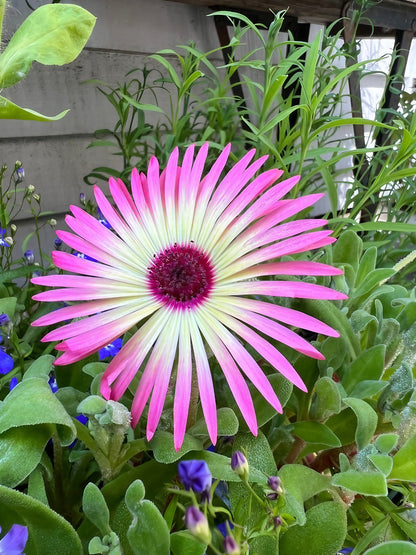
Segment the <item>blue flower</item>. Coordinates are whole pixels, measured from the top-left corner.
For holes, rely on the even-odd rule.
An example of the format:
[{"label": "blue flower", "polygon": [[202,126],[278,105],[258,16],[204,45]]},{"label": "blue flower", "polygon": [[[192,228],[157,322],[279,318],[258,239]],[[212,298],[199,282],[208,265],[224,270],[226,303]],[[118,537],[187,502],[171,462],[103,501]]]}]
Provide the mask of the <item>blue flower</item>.
[{"label": "blue flower", "polygon": [[9,248],[10,246],[10,245],[6,240],[5,242],[4,238],[3,238],[7,230],[5,229],[1,229],[0,227],[0,246]]},{"label": "blue flower", "polygon": [[18,183],[22,182],[24,180],[25,174],[24,168],[21,166],[16,169],[16,175],[17,179],[16,179]]},{"label": "blue flower", "polygon": [[61,248],[63,242],[60,238],[56,238],[54,242],[56,248],[59,249],[60,249],[60,246]]},{"label": "blue flower", "polygon": [[53,393],[57,393],[55,392],[58,391],[58,386],[56,380],[55,375],[52,374],[49,379],[48,382],[49,385]]},{"label": "blue flower", "polygon": [[199,493],[209,490],[212,483],[212,476],[207,464],[205,461],[197,460],[190,460],[186,461],[181,461],[178,466],[179,478],[187,490],[192,489],[194,492]]},{"label": "blue flower", "polygon": [[14,365],[14,362],[11,356],[9,355],[4,351],[0,348],[0,374],[6,374],[12,370]]},{"label": "blue flower", "polygon": [[97,260],[83,253],[79,252],[74,252],[73,255],[78,256],[76,257],[91,261],[96,262],[97,262]]},{"label": "blue flower", "polygon": [[97,209],[98,219],[100,223],[109,229],[113,229],[111,225],[106,219],[99,208],[97,206]]},{"label": "blue flower", "polygon": [[122,346],[122,342],[123,340],[122,338],[118,338],[111,343],[99,350],[99,360],[102,360],[108,357],[114,357],[120,350]]},{"label": "blue flower", "polygon": [[[0,555],[24,555],[24,550],[28,537],[28,531],[27,527],[19,524],[14,524],[7,533],[0,541]],[[1,526],[0,529],[1,532]]]},{"label": "blue flower", "polygon": [[10,391],[15,388],[18,384],[18,379],[15,375],[11,380],[9,385],[9,389]]},{"label": "blue flower", "polygon": [[7,314],[3,313],[1,313],[0,316],[0,326],[2,326],[8,323],[10,320]]},{"label": "blue flower", "polygon": [[353,548],[347,547],[339,551],[338,551],[336,555],[344,555],[352,552],[353,550]]}]

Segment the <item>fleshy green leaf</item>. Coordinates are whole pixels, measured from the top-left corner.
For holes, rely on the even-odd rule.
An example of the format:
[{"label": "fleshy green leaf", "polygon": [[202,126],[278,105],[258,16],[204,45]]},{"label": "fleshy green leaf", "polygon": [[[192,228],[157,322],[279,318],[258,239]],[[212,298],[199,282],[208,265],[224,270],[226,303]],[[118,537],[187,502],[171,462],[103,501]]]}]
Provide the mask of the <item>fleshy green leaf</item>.
[{"label": "fleshy green leaf", "polygon": [[416,545],[410,542],[400,541],[390,541],[373,547],[366,551],[366,554],[377,555],[416,555]]},{"label": "fleshy green leaf", "polygon": [[281,538],[279,546],[279,555],[292,555],[295,553],[303,554],[310,553],[322,555],[333,555],[342,548],[347,531],[347,522],[345,510],[339,502],[327,501],[314,506],[306,512],[306,522],[304,526],[297,525],[290,527],[287,531]]},{"label": "fleshy green leaf", "polygon": [[388,479],[411,481],[416,481],[416,434],[409,439],[405,443],[393,457],[393,467]]},{"label": "fleshy green leaf", "polygon": [[202,441],[188,434],[185,434],[183,443],[181,448],[179,451],[175,451],[174,447],[173,434],[163,430],[158,430],[150,442],[150,446],[153,451],[156,461],[167,464],[172,463],[184,456],[184,455],[190,451],[198,451],[202,449],[203,445]]},{"label": "fleshy green leaf", "polygon": [[347,393],[351,393],[355,386],[364,380],[379,380],[383,372],[386,347],[380,344],[381,345],[376,345],[362,352],[345,371],[342,381],[342,384]]},{"label": "fleshy green leaf", "polygon": [[5,486],[14,487],[21,483],[38,465],[40,461],[45,447],[51,435],[52,431],[51,427],[47,425],[33,427],[24,426],[17,428],[11,428],[0,435],[0,483]]},{"label": "fleshy green leaf", "polygon": [[207,546],[198,540],[187,531],[180,531],[171,534],[171,550],[174,555],[204,555]]},{"label": "fleshy green leaf", "polygon": [[319,422],[309,421],[294,422],[294,431],[293,433],[305,441],[311,443],[326,445],[330,447],[340,447],[341,443],[338,437],[326,425]]},{"label": "fleshy green leaf", "polygon": [[34,61],[47,65],[61,65],[72,62],[80,53],[91,33],[95,23],[95,17],[87,11],[79,6],[68,4],[52,4],[42,6],[31,13],[18,29],[11,39],[8,45],[0,57],[0,88],[8,87],[18,82],[26,75]]},{"label": "fleshy green leaf", "polygon": [[351,471],[336,473],[332,478],[332,484],[363,495],[380,496],[386,496],[388,492],[387,489],[387,485],[385,477],[382,473],[376,472],[359,472],[351,470]]},{"label": "fleshy green leaf", "polygon": [[29,532],[25,552],[29,554],[39,554],[44,553],[82,555],[81,543],[77,534],[73,528],[65,519],[41,502],[18,491],[0,485],[0,519],[1,525],[4,530],[16,523],[27,526]]},{"label": "fleshy green leaf", "polygon": [[0,433],[10,429],[22,426],[32,426],[41,424],[55,424],[59,435],[63,445],[68,445],[73,442],[76,436],[76,430],[71,418],[66,412],[63,406],[52,392],[46,380],[42,378],[33,377],[24,380],[17,385],[7,396],[4,401],[0,406]]},{"label": "fleshy green leaf", "polygon": [[365,447],[371,440],[376,430],[378,419],[377,414],[371,406],[363,400],[349,397],[351,398],[344,398],[343,402],[353,410],[357,419],[357,426],[355,434],[355,439],[359,450]]},{"label": "fleshy green leaf", "polygon": [[291,464],[283,466],[279,471],[279,476],[282,482],[282,486],[285,492],[289,492],[294,497],[302,504],[312,497],[323,491],[326,491],[330,486],[330,478],[319,473],[303,465]]},{"label": "fleshy green leaf", "polygon": [[339,413],[341,409],[341,396],[339,392],[339,388],[333,380],[327,376],[325,376],[318,379],[315,385],[315,394],[312,400],[310,411],[310,417],[314,420],[324,420],[333,414]]},{"label": "fleshy green leaf", "polygon": [[[239,424],[238,420],[233,410],[227,407],[224,407],[217,410],[217,430],[218,436],[233,436],[238,432]],[[201,436],[208,437],[208,432],[205,420],[203,417],[194,426],[188,430],[190,436]]]}]

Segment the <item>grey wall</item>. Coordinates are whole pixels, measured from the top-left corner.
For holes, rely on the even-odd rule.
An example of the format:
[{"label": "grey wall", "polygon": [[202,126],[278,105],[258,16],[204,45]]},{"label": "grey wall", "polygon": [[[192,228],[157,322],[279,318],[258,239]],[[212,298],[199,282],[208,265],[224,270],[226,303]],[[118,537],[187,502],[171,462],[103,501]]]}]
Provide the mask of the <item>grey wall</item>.
[{"label": "grey wall", "polygon": [[[205,51],[218,47],[218,41],[212,18],[205,17],[209,11],[204,8],[161,0],[72,0],[77,4],[88,10],[97,17],[96,25],[85,49],[73,63],[60,67],[48,67],[35,63],[26,78],[14,86],[4,90],[2,94],[21,106],[33,109],[47,115],[54,115],[70,107],[70,112],[60,121],[47,123],[0,120],[0,164],[5,163],[12,168],[17,159],[23,162],[26,176],[25,184],[33,184],[41,197],[42,210],[53,212],[59,221],[70,203],[77,203],[81,190],[91,197],[91,191],[82,178],[95,167],[102,165],[116,166],[117,156],[109,160],[105,149],[97,148],[85,149],[92,139],[93,131],[100,128],[112,128],[115,118],[113,112],[104,97],[90,84],[81,84],[87,80],[96,78],[112,84],[122,79],[126,72],[149,62],[148,55],[159,50],[194,41]],[[18,26],[31,12],[24,0],[11,0],[6,15],[2,41],[6,43]],[[30,230],[30,223],[20,221],[20,237]],[[45,3],[39,0],[31,0],[31,6],[36,7]],[[29,215],[21,214],[23,219]]]}]

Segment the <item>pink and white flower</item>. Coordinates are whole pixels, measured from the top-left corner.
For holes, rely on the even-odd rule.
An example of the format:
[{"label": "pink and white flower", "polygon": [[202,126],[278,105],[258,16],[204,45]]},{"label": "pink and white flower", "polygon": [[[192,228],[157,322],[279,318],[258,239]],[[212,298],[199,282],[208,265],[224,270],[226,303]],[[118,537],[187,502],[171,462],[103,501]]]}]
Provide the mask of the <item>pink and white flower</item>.
[{"label": "pink and white flower", "polygon": [[283,172],[273,168],[256,176],[267,156],[251,162],[256,151],[250,151],[221,178],[231,147],[226,147],[203,178],[208,148],[206,143],[194,156],[194,144],[186,150],[181,168],[178,164],[178,149],[173,150],[164,172],[160,173],[157,158],[150,159],[147,176],[133,170],[131,177],[132,196],[121,180],[110,179],[109,185],[115,207],[97,186],[94,190],[99,209],[112,228],[108,229],[79,207],[73,206],[65,221],[73,232],[57,231],[58,237],[69,246],[89,258],[81,258],[62,251],[52,252],[54,264],[59,268],[74,273],[33,278],[34,283],[58,288],[35,294],[34,300],[77,302],[38,319],[33,325],[44,326],[75,319],[46,334],[44,341],[61,341],[56,347],[62,354],[54,363],[60,365],[73,363],[98,351],[135,326],[136,331],[109,364],[101,380],[101,393],[107,399],[120,400],[140,368],[142,372],[132,407],[132,424],[136,426],[148,401],[147,438],[151,439],[159,422],[170,382],[176,380],[173,415],[175,449],[182,445],[186,427],[193,379],[197,381],[200,399],[210,438],[215,444],[217,436],[216,402],[207,349],[218,361],[238,405],[251,431],[257,433],[256,415],[245,377],[249,379],[271,405],[281,413],[281,405],[266,376],[243,344],[248,343],[279,372],[302,390],[306,388],[299,374],[275,346],[275,340],[313,358],[323,359],[318,350],[284,324],[331,336],[339,336],[336,331],[315,318],[293,309],[257,299],[259,295],[315,299],[345,299],[345,295],[330,288],[297,280],[287,281],[280,276],[330,276],[343,273],[334,267],[311,261],[275,261],[282,257],[322,247],[335,241],[327,230],[316,230],[328,223],[322,219],[290,220],[294,215],[314,204],[323,195],[313,194],[294,199],[282,199],[300,181],[297,176],[277,183]]}]

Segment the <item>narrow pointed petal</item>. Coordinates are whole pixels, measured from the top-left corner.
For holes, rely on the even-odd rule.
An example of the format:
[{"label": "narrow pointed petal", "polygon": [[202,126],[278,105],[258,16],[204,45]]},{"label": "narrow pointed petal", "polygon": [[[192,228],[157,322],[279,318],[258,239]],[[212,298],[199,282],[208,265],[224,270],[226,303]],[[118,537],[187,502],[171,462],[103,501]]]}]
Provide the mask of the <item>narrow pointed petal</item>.
[{"label": "narrow pointed petal", "polygon": [[233,284],[217,285],[216,294],[221,295],[245,295],[243,294],[255,295],[259,294],[295,298],[319,299],[336,300],[344,300],[348,298],[345,294],[339,292],[328,287],[304,282],[290,281],[254,281],[250,282],[238,282]]},{"label": "narrow pointed petal", "polygon": [[182,445],[185,433],[188,418],[192,381],[192,353],[189,324],[187,314],[181,321],[182,328],[179,334],[179,349],[177,373],[173,412],[174,418],[174,447],[176,451],[179,451]]}]

